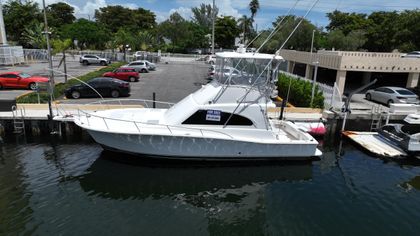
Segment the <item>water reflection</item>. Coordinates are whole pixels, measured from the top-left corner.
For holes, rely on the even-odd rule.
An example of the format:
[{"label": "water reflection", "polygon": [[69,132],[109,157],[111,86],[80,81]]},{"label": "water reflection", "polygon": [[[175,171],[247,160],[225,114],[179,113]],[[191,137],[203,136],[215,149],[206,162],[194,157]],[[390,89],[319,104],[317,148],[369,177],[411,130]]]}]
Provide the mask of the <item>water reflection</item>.
[{"label": "water reflection", "polygon": [[26,184],[24,184],[24,177],[23,171],[24,167],[20,159],[14,157],[22,150],[15,149],[13,150],[7,149],[4,145],[0,145],[0,235],[8,235],[21,233],[25,225],[31,218],[33,211],[29,206],[29,199],[31,194],[26,192]]},{"label": "water reflection", "polygon": [[[267,222],[267,212],[273,200],[270,193],[273,184],[284,182],[296,182],[312,180],[312,163],[307,163],[296,165],[236,166],[232,167],[220,166],[207,167],[148,165],[135,166],[115,162],[104,158],[107,152],[103,152],[100,158],[96,160],[83,176],[79,176],[78,180],[83,190],[93,196],[98,196],[105,199],[126,200],[141,200],[151,205],[169,204],[174,212],[182,212],[183,217],[200,215],[201,220],[200,227],[205,227],[210,234],[217,234],[217,232],[256,232],[264,232],[264,222]],[[165,222],[175,222],[180,221],[172,218],[180,213],[169,214],[162,212]]]},{"label": "water reflection", "polygon": [[407,190],[409,191],[415,189],[420,191],[420,176],[415,176],[415,177],[408,181],[403,183],[402,185],[401,183],[401,187],[402,187]]},{"label": "water reflection", "polygon": [[95,161],[87,171],[87,173],[79,178],[80,184],[84,190],[109,198],[119,199],[136,198],[142,199],[150,197],[157,198],[168,196],[174,196],[179,194],[188,195],[196,195],[204,192],[213,193],[222,190],[252,191],[253,187],[247,188],[244,186],[260,186],[278,181],[289,181],[310,180],[312,176],[312,166],[310,162],[305,162],[299,165],[286,165],[282,164],[274,165],[252,166],[214,166],[210,167],[188,166],[156,165],[152,163],[141,163],[141,165],[130,165],[119,163],[109,159],[110,152],[103,151],[100,158]]}]

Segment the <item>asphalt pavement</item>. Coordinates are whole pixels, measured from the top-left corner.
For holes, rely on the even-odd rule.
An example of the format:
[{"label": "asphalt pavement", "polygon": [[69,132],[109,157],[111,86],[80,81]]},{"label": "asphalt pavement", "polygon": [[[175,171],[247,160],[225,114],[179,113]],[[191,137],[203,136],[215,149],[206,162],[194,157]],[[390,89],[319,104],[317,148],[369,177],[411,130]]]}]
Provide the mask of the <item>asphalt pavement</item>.
[{"label": "asphalt pavement", "polygon": [[[156,100],[165,102],[176,103],[191,93],[199,89],[202,85],[207,83],[207,73],[209,65],[202,62],[188,61],[190,62],[180,62],[172,61],[167,64],[158,62],[156,71],[151,71],[148,73],[141,73],[139,82],[131,82],[131,92],[129,97],[124,97],[119,99],[126,99],[128,105],[130,99],[139,99],[152,100],[154,92],[156,95]],[[94,102],[99,100],[99,98],[84,98],[82,99],[64,99],[60,100],[61,103],[70,104],[84,104]],[[112,100],[112,98],[105,98],[108,100]]]}]

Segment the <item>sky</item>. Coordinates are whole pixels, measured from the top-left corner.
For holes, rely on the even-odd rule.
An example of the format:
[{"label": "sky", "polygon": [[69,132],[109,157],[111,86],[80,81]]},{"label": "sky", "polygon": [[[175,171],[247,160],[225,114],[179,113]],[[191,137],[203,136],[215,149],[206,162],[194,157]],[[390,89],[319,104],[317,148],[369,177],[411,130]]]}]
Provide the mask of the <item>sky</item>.
[{"label": "sky", "polygon": [[[171,14],[176,11],[181,14],[184,18],[190,19],[192,14],[190,8],[198,6],[202,3],[211,4],[213,0],[64,0],[60,2],[65,2],[75,7],[75,17],[80,17],[93,19],[94,15],[94,10],[109,5],[120,5],[131,8],[136,8],[141,7],[145,9],[150,10],[156,14],[156,18],[158,22],[164,21]],[[320,0],[306,18],[319,27],[328,25],[328,19],[325,14],[336,10],[347,12],[369,13],[373,11],[395,11],[412,10],[420,7],[420,0],[356,0]],[[296,4],[296,6],[291,13],[295,15],[303,16],[310,7],[316,0],[259,0],[260,6],[260,10],[258,11],[255,19],[258,29],[264,29],[270,27],[276,17],[285,14]],[[219,15],[230,15],[237,18],[243,15],[250,15],[248,4],[251,0],[216,0],[216,5],[219,9]],[[55,2],[59,2],[58,0],[46,0],[47,5]],[[34,0],[37,2],[42,6],[42,0]]]}]

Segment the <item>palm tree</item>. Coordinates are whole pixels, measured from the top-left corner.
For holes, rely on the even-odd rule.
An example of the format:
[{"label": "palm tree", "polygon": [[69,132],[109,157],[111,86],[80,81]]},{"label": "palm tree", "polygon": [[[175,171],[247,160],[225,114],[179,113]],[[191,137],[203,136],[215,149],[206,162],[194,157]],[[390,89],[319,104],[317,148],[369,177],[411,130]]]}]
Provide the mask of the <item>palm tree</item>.
[{"label": "palm tree", "polygon": [[138,48],[141,50],[145,51],[149,49],[155,41],[154,35],[147,31],[142,31],[137,34],[136,41],[136,48]]},{"label": "palm tree", "polygon": [[251,18],[253,22],[254,20],[254,18],[257,12],[260,8],[259,1],[257,0],[251,0],[251,2],[249,4],[249,8],[251,12]]},{"label": "palm tree", "polygon": [[65,83],[67,83],[67,75],[66,56],[66,50],[68,50],[73,44],[72,40],[70,39],[61,40],[59,39],[54,39],[52,40],[53,52],[54,54],[59,53],[61,52],[63,55],[62,59],[61,59],[59,64],[58,67],[63,63],[64,67],[64,71]]},{"label": "palm tree", "polygon": [[[24,38],[25,42],[35,48],[43,49],[47,47],[46,38],[45,39],[45,34],[43,34],[44,30],[44,23],[36,23],[28,25],[23,29],[22,36]],[[50,33],[53,29],[49,29]]]},{"label": "palm tree", "polygon": [[243,30],[243,44],[246,44],[246,39],[250,36],[253,29],[252,22],[253,22],[251,18],[249,18],[245,15],[242,16],[242,17],[238,19],[238,26],[240,30]]}]

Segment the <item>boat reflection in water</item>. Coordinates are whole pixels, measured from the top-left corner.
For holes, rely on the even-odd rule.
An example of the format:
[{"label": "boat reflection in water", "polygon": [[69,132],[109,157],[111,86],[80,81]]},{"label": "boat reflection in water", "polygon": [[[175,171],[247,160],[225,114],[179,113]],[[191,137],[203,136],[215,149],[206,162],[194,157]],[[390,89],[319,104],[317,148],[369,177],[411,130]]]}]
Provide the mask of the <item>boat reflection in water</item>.
[{"label": "boat reflection in water", "polygon": [[216,192],[222,190],[236,190],[251,191],[277,181],[293,181],[310,180],[312,176],[312,167],[311,162],[298,162],[299,164],[268,163],[258,166],[228,166],[224,165],[218,166],[198,166],[163,164],[158,164],[150,162],[136,162],[137,166],[130,162],[130,165],[116,162],[112,155],[121,155],[108,151],[103,151],[100,158],[95,161],[87,171],[87,174],[79,178],[83,189],[106,197],[118,199],[134,198],[138,198],[142,199],[150,197],[165,196],[174,196],[178,194],[194,195],[203,192]]},{"label": "boat reflection in water", "polygon": [[108,154],[105,150],[99,159],[94,162],[85,175],[78,177],[82,189],[92,195],[105,199],[128,200],[132,201],[139,200],[136,204],[141,210],[143,207],[152,208],[161,215],[161,220],[167,222],[179,222],[179,219],[172,218],[181,215],[187,219],[194,219],[200,221],[207,230],[211,231],[234,227],[244,227],[236,230],[242,231],[261,232],[264,224],[257,223],[272,214],[270,205],[276,201],[271,193],[273,185],[279,184],[283,182],[308,181],[312,179],[312,164],[308,162],[292,165],[283,165],[271,163],[264,166],[242,166],[228,167],[224,166],[202,167],[162,166],[140,166],[121,164],[104,158]]}]

